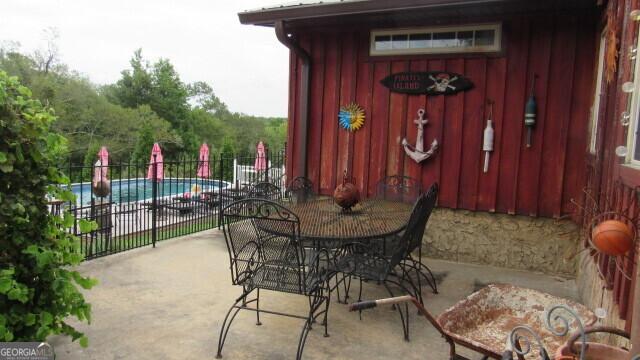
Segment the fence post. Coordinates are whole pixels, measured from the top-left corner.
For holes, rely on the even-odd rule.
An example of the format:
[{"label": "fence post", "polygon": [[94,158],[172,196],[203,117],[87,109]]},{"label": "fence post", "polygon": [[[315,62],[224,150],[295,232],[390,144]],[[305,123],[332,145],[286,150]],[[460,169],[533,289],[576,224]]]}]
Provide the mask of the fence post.
[{"label": "fence post", "polygon": [[152,238],[152,245],[155,249],[157,238],[157,226],[156,222],[157,218],[157,185],[157,163],[156,159],[158,154],[153,154],[152,175],[152,226],[151,230]]},{"label": "fence post", "polygon": [[286,173],[286,142],[285,144],[285,148],[280,152],[279,159],[281,166],[281,178],[282,178],[284,182],[283,186],[285,186],[285,188],[288,181],[288,177]]},{"label": "fence post", "polygon": [[238,182],[237,175],[237,160],[235,156],[234,156],[233,160],[232,179],[232,184],[236,185],[237,187],[237,180]]},{"label": "fence post", "polygon": [[219,163],[219,171],[218,186],[219,186],[218,190],[219,200],[218,217],[217,228],[220,229],[222,222],[222,209],[224,208],[223,199],[223,191],[227,190],[223,188],[224,166],[222,153],[218,156],[220,156]]},{"label": "fence post", "polygon": [[269,149],[267,148],[265,148],[265,163],[266,167],[265,172],[265,181],[268,182],[269,182],[269,174],[271,166],[270,165]]}]

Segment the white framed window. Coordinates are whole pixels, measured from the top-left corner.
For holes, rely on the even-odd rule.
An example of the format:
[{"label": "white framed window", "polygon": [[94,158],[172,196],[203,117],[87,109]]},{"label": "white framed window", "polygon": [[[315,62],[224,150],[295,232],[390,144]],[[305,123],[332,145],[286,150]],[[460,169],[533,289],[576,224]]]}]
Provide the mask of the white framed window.
[{"label": "white framed window", "polygon": [[596,82],[594,90],[592,105],[590,113],[590,133],[589,150],[591,154],[596,154],[597,134],[602,95],[606,47],[606,32],[603,31],[601,35],[599,47],[597,63]]},{"label": "white framed window", "polygon": [[[636,167],[640,167],[640,137],[638,134],[640,119],[640,82],[636,74],[638,74],[640,70],[640,61],[634,60],[632,67],[634,70],[633,74],[634,88],[631,97],[631,104],[629,112],[630,116],[627,132],[627,153],[626,162]],[[636,46],[640,46],[640,35],[638,37]]]},{"label": "white framed window", "polygon": [[370,37],[370,55],[375,56],[410,54],[431,54],[477,52],[500,52],[502,45],[502,25],[497,23],[472,25],[440,27],[431,27],[385,30],[372,30]]}]

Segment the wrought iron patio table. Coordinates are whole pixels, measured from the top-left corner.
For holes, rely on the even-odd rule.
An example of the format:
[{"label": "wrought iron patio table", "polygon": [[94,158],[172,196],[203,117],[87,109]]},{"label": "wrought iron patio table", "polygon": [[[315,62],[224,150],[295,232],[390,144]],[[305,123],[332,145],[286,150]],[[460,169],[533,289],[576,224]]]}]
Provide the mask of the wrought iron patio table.
[{"label": "wrought iron patio table", "polygon": [[380,239],[400,233],[406,226],[411,214],[412,205],[409,204],[378,199],[367,199],[354,206],[351,211],[345,212],[331,199],[326,198],[302,203],[291,203],[285,205],[300,218],[300,238],[306,242],[312,242],[322,247],[340,247],[351,242],[361,242],[373,239]]},{"label": "wrought iron patio table", "polygon": [[[412,205],[405,203],[379,199],[366,199],[355,206],[349,211],[344,211],[330,198],[323,198],[312,201],[297,203],[285,202],[285,206],[292,212],[296,214],[299,220],[299,237],[304,247],[321,251],[325,251],[333,263],[343,256],[345,252],[350,252],[350,245],[357,244],[368,246],[382,245],[381,253],[385,253],[386,239],[403,231],[406,227],[411,215]],[[339,282],[345,286],[345,301],[348,296],[350,285],[350,279],[347,284],[344,277],[336,283],[330,290],[338,289],[338,299],[340,299]],[[270,228],[268,223],[257,223],[258,228],[269,233],[277,234],[282,230],[277,228]]]}]

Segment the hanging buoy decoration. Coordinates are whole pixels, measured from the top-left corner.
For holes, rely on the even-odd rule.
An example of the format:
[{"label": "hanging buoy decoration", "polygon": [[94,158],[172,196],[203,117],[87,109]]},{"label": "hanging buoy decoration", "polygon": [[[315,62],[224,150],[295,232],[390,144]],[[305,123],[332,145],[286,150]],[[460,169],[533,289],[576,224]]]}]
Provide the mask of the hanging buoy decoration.
[{"label": "hanging buoy decoration", "polygon": [[485,152],[483,172],[487,173],[489,168],[489,164],[490,154],[493,150],[494,134],[494,130],[492,126],[493,110],[493,103],[491,100],[489,103],[490,108],[489,109],[489,113],[486,127],[484,131],[483,144],[483,151]]},{"label": "hanging buoy decoration", "polygon": [[619,220],[607,220],[598,224],[592,231],[592,244],[601,252],[607,255],[614,256],[618,256],[623,255],[632,249],[634,242],[634,235],[629,225]]},{"label": "hanging buoy decoration", "polygon": [[527,129],[526,143],[526,147],[531,147],[532,141],[532,131],[536,124],[537,110],[537,102],[535,96],[535,84],[537,76],[534,74],[532,82],[530,96],[526,104],[525,111],[525,117],[524,122]]}]

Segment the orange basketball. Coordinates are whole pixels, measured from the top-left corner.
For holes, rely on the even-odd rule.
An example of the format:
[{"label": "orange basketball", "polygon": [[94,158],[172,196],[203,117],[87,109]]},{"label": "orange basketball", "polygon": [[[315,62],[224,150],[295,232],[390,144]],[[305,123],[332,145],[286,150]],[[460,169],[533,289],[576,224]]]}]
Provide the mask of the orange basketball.
[{"label": "orange basketball", "polygon": [[622,255],[632,249],[634,238],[633,233],[630,227],[622,221],[614,220],[606,220],[597,225],[592,231],[592,241],[594,246],[601,252],[608,255],[615,256]]}]

